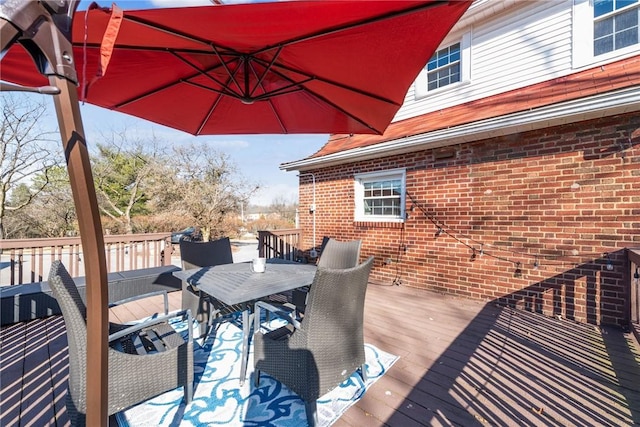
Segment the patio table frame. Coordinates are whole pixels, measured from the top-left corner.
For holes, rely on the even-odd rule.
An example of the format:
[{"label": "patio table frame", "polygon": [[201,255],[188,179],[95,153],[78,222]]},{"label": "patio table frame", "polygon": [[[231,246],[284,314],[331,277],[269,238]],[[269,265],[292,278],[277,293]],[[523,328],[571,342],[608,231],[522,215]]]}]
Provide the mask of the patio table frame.
[{"label": "patio table frame", "polygon": [[312,264],[299,263],[280,259],[268,259],[265,273],[254,273],[251,268],[251,264],[247,262],[241,263],[225,264],[173,272],[174,276],[196,287],[203,292],[227,305],[244,305],[245,309],[242,312],[242,321],[243,341],[240,380],[241,386],[246,378],[252,322],[252,307],[250,303],[268,296],[292,290],[301,287],[310,285],[313,281],[317,267]]}]

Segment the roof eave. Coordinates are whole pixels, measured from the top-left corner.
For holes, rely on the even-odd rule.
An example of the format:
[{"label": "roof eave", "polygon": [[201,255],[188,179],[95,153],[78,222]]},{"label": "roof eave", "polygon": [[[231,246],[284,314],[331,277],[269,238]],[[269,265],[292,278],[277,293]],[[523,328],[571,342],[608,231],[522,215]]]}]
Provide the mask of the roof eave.
[{"label": "roof eave", "polygon": [[529,131],[624,113],[640,111],[640,85],[619,90],[546,106],[527,111],[514,113],[452,127],[392,140],[369,146],[347,150],[318,157],[312,157],[281,164],[279,168],[286,171],[303,171],[417,151],[437,148]]}]

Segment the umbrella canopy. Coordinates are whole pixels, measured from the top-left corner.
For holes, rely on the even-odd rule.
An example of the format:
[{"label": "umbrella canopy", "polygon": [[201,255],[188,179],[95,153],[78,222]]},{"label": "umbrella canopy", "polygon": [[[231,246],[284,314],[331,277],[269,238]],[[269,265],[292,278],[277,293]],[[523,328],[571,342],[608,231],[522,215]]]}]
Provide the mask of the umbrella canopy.
[{"label": "umbrella canopy", "polygon": [[[79,97],[86,102],[142,118],[193,134],[383,133],[404,100],[408,88],[450,29],[470,5],[471,1],[384,1],[343,0],[309,2],[303,1],[127,11],[96,8],[75,13],[72,38],[76,69],[80,82]],[[0,79],[30,86],[47,84],[21,45],[15,44],[0,63]]]}]

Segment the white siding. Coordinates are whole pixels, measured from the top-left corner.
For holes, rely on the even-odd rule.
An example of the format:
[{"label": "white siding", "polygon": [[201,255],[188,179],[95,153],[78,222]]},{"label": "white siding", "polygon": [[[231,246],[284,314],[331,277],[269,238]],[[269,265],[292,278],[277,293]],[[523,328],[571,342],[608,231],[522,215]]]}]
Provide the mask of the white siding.
[{"label": "white siding", "polygon": [[[573,0],[543,0],[514,2],[510,0],[484,0],[473,5],[460,21],[467,26],[461,29],[459,24],[444,41],[441,48],[454,43],[465,33],[471,33],[471,58],[470,81],[445,87],[416,100],[415,84],[409,89],[404,103],[393,121],[402,120],[453,106],[570,74],[576,71],[572,66],[572,32]],[[592,25],[590,21],[580,25]]]}]

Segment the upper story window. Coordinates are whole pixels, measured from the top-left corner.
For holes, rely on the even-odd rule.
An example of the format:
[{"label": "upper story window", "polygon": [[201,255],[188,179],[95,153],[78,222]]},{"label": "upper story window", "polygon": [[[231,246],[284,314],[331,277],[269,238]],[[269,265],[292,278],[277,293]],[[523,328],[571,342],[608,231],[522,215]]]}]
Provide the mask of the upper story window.
[{"label": "upper story window", "polygon": [[604,54],[612,51],[621,49],[638,43],[639,35],[638,19],[640,10],[640,0],[595,0],[593,8],[594,18],[594,56]]},{"label": "upper story window", "polygon": [[616,60],[626,56],[637,55],[640,50],[640,0],[574,0],[573,17],[573,64],[574,68],[593,65],[605,61]]},{"label": "upper story window", "polygon": [[460,81],[460,61],[461,57],[460,48],[460,42],[437,51],[427,63],[427,70],[428,90],[430,91]]},{"label": "upper story window", "polygon": [[425,67],[416,79],[415,86],[415,97],[418,99],[426,96],[435,91],[445,89],[456,86],[461,83],[470,81],[470,47],[471,33],[465,33],[462,37],[452,38],[441,46],[429,60]]},{"label": "upper story window", "polygon": [[405,202],[405,173],[404,169],[399,169],[387,171],[363,174],[359,174],[355,176],[355,221],[385,221],[398,222],[404,220],[405,216],[404,208]]}]

